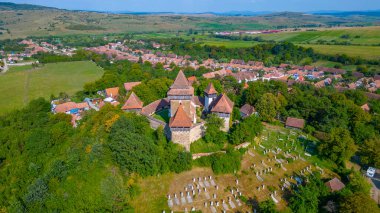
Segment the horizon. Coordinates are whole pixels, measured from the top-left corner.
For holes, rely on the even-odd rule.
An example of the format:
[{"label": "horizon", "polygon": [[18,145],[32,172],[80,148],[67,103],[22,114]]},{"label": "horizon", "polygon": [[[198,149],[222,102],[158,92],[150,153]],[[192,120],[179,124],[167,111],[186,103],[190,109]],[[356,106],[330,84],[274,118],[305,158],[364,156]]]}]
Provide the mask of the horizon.
[{"label": "horizon", "polygon": [[380,9],[380,2],[374,2],[371,0],[364,0],[360,2],[356,0],[322,0],[318,2],[305,2],[305,0],[290,0],[286,2],[279,0],[239,0],[235,1],[227,0],[205,0],[200,3],[193,0],[179,0],[175,5],[169,0],[155,0],[153,3],[152,0],[114,0],[106,2],[101,0],[67,0],[63,2],[55,0],[8,0],[3,2],[7,2],[19,4],[27,4],[44,6],[70,10],[79,10],[105,12],[155,13],[217,13],[240,12],[296,12],[337,12],[360,11],[375,11]]}]

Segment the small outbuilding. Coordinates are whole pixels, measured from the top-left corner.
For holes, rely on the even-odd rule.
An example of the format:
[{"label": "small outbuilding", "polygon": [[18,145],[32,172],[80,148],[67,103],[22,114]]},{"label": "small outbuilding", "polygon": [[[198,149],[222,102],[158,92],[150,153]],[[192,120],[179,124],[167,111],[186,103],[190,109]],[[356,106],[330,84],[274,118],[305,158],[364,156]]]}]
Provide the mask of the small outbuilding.
[{"label": "small outbuilding", "polygon": [[288,117],[286,121],[285,127],[286,126],[288,128],[303,129],[305,125],[305,121],[304,119],[300,119],[296,118]]},{"label": "small outbuilding", "polygon": [[331,192],[334,192],[342,190],[345,186],[346,185],[337,178],[335,178],[325,183],[326,187],[327,186]]},{"label": "small outbuilding", "polygon": [[240,108],[240,113],[241,117],[245,118],[257,113],[254,107],[248,104],[246,104]]}]

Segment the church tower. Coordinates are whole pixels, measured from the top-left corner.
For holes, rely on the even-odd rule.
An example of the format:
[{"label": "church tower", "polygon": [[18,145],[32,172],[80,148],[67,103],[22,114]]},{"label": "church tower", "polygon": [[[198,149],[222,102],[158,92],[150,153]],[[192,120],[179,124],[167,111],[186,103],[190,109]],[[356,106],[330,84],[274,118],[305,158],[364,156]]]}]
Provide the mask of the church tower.
[{"label": "church tower", "polygon": [[205,102],[204,111],[207,112],[210,110],[210,106],[212,103],[217,97],[217,92],[214,87],[212,83],[210,82],[206,89],[205,88],[204,94],[205,98]]},{"label": "church tower", "polygon": [[194,89],[190,84],[182,71],[180,71],[177,76],[173,84],[167,94],[168,98],[170,102],[170,109],[169,116],[172,117],[175,115],[180,105],[182,105],[183,110],[186,114],[191,120],[194,124],[196,121],[196,113],[195,104],[193,103]]}]

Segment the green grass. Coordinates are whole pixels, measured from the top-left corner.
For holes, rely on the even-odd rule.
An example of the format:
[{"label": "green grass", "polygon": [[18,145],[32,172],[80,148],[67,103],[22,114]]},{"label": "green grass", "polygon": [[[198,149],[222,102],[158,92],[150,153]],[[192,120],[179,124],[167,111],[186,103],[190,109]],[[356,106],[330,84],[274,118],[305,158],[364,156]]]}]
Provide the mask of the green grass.
[{"label": "green grass", "polygon": [[331,45],[301,45],[305,47],[310,47],[314,49],[314,50],[323,54],[331,55],[340,54],[345,54],[349,56],[353,56],[355,57],[357,56],[366,59],[373,59],[380,60],[380,46],[351,46]]},{"label": "green grass", "polygon": [[167,109],[163,110],[162,110],[153,115],[153,117],[159,120],[163,121],[167,123],[169,123],[169,110]]},{"label": "green grass", "polygon": [[82,89],[84,84],[88,82],[91,82],[101,77],[103,70],[95,65],[93,62],[85,61],[80,62],[71,62],[47,64],[42,67],[34,69],[30,66],[13,67],[5,74],[0,76],[0,107],[1,111],[0,114],[25,106],[29,101],[39,97],[50,98],[51,95],[58,95],[61,91],[71,95]]},{"label": "green grass", "polygon": [[191,153],[204,153],[215,152],[220,151],[223,147],[223,145],[218,145],[214,143],[207,143],[202,139],[199,140],[191,144],[191,149],[190,147]]},{"label": "green grass", "polygon": [[[290,32],[286,32],[282,33],[261,35],[265,40],[286,41],[297,43],[304,43],[308,42],[311,43],[315,43],[319,40],[323,40],[329,42],[334,40],[338,42],[342,42],[347,41],[354,45],[375,45],[380,44],[380,27],[360,27],[355,28],[346,28],[342,29],[338,28],[334,29],[320,29],[317,31],[308,31]],[[349,35],[348,39],[340,38],[344,35]]]}]

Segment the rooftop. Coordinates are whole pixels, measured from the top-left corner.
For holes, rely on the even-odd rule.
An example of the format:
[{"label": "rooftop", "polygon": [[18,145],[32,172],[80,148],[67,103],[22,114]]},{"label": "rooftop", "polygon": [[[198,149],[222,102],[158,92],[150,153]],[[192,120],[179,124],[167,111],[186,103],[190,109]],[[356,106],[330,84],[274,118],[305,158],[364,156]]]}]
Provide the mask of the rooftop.
[{"label": "rooftop", "polygon": [[216,103],[212,106],[211,111],[212,112],[224,113],[231,114],[233,110],[234,103],[226,96],[228,95],[222,94],[213,102]]},{"label": "rooftop", "polygon": [[127,100],[122,108],[122,110],[141,109],[143,108],[143,103],[137,96],[133,91],[132,93]]},{"label": "rooftop", "polygon": [[182,103],[178,108],[177,112],[176,113],[170,120],[169,126],[172,128],[189,128],[192,126],[192,122],[191,118],[189,118],[184,109]]}]

